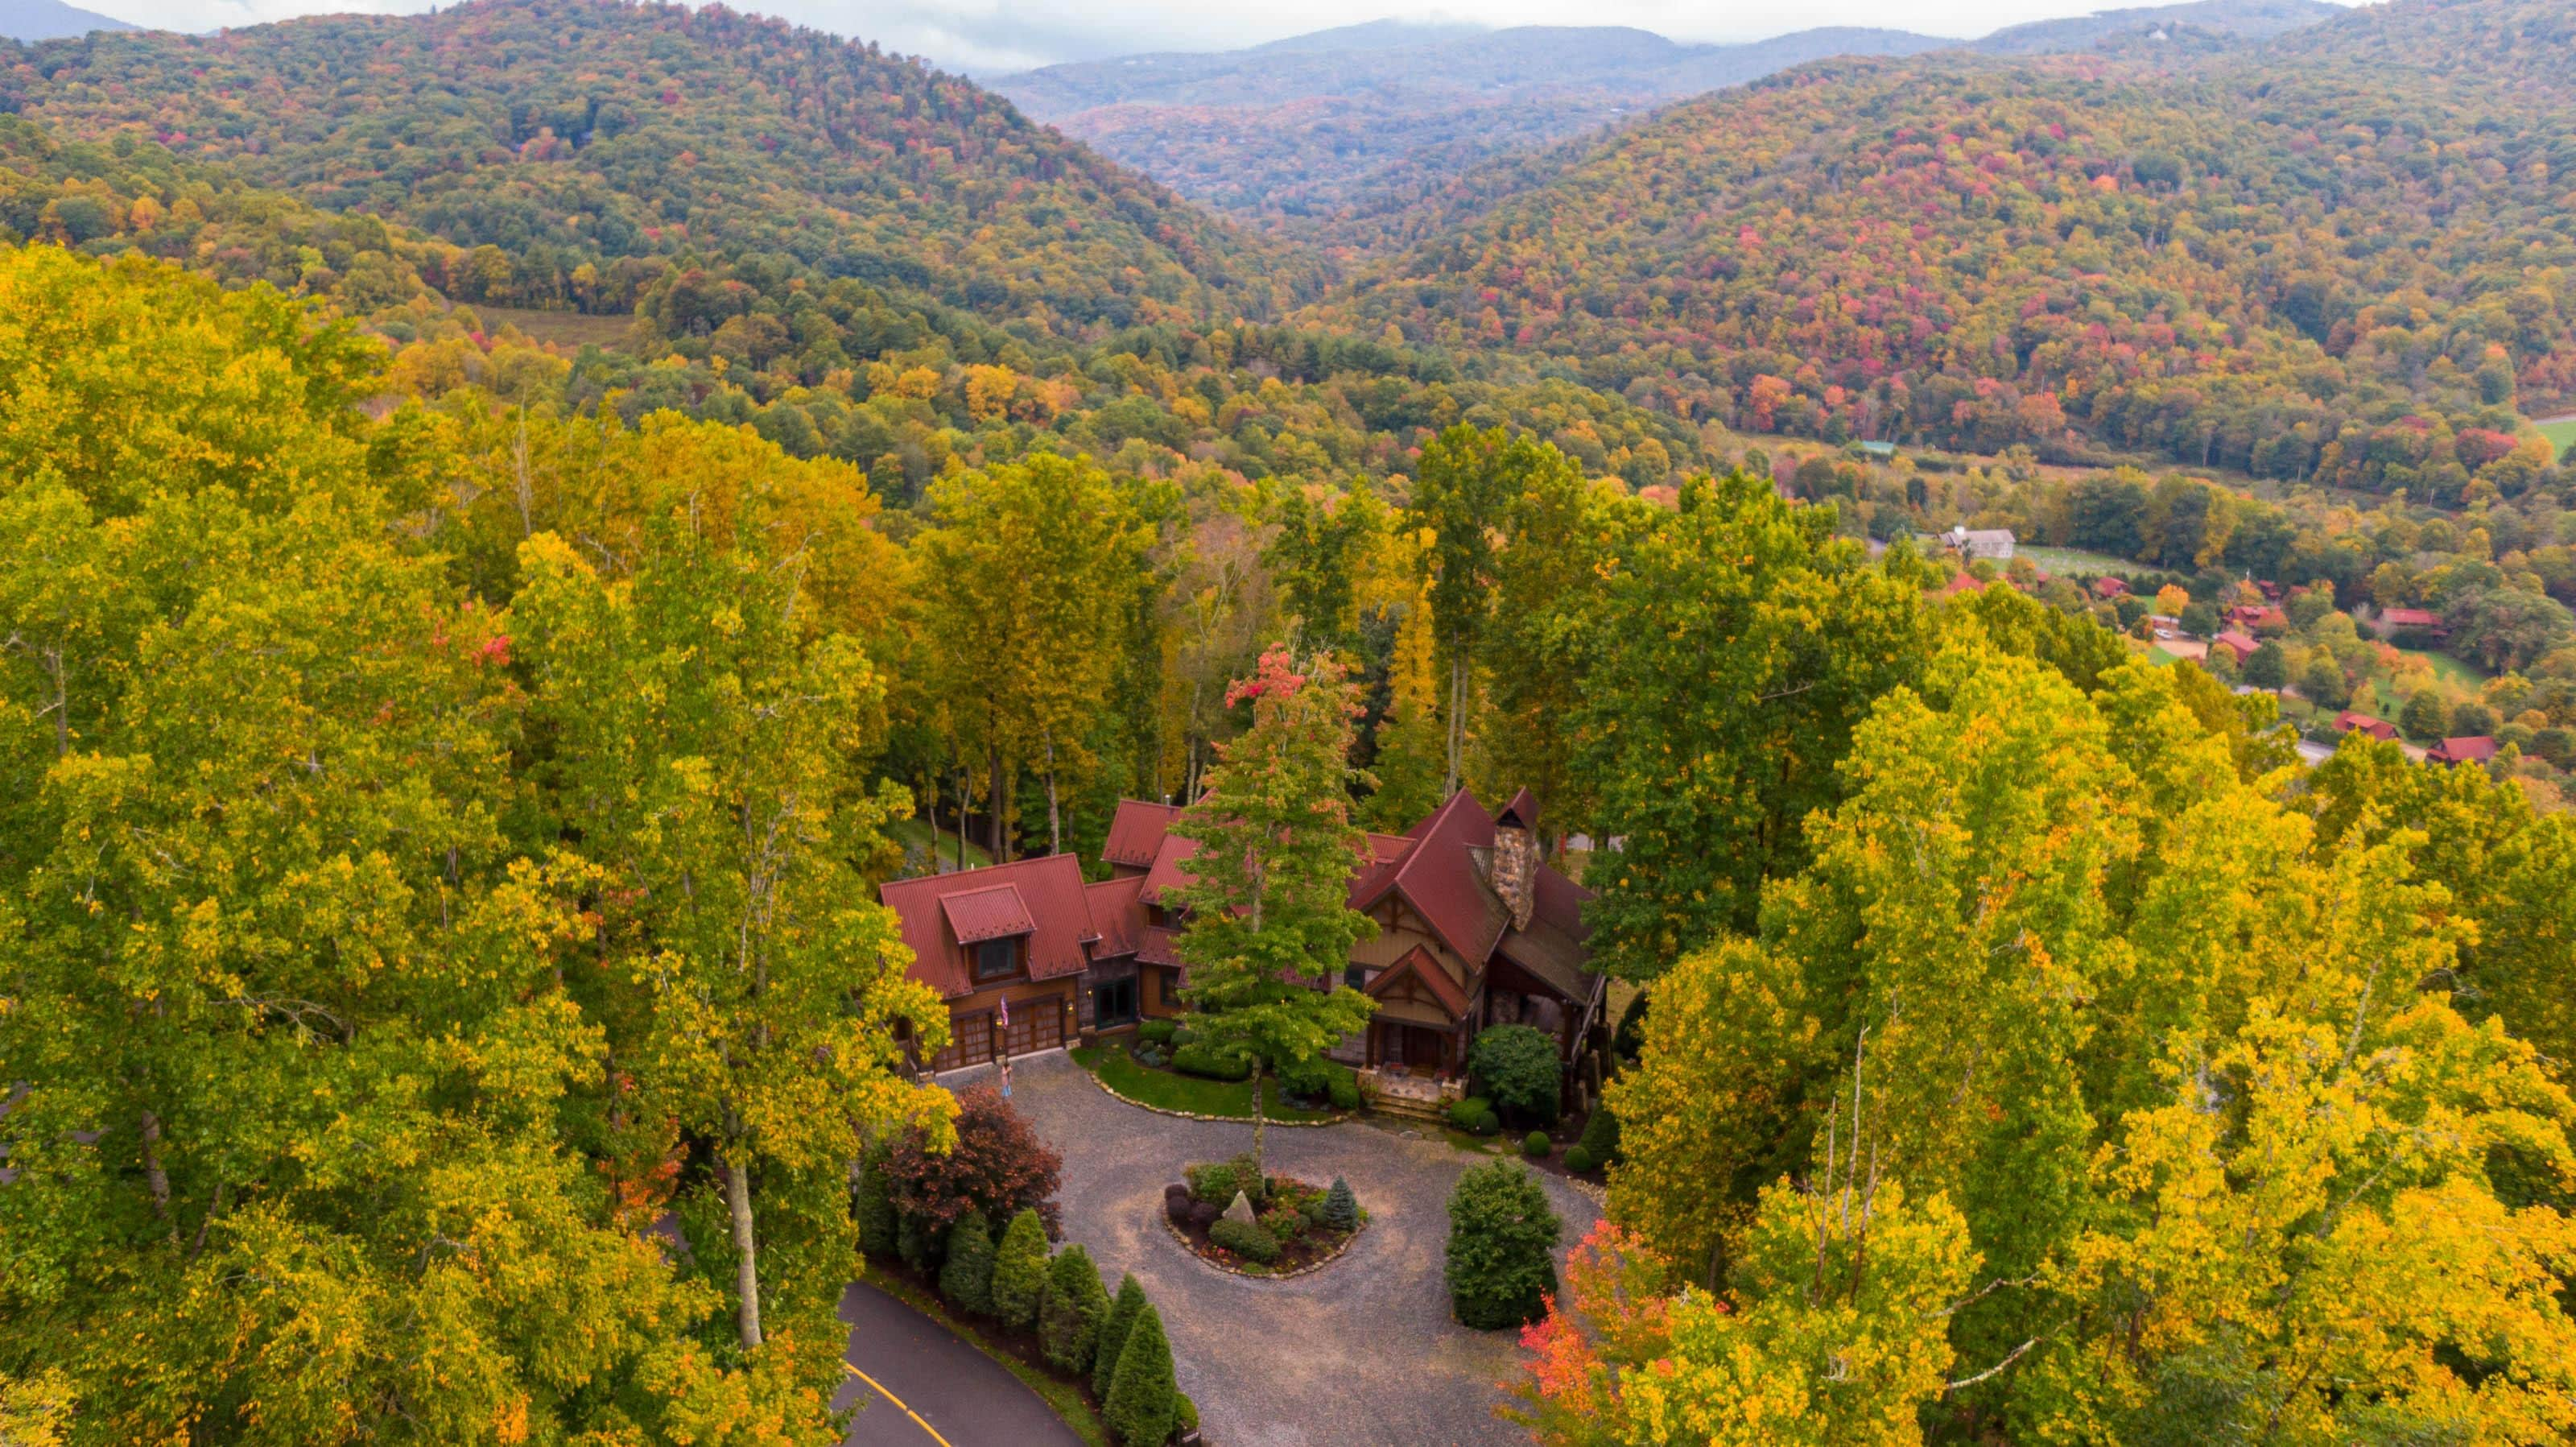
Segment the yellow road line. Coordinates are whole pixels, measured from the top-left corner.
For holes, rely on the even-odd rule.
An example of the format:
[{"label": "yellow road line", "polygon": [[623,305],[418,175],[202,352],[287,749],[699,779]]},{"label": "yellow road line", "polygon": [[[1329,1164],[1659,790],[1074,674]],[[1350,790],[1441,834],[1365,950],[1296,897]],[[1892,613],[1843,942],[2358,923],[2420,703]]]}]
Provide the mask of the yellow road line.
[{"label": "yellow road line", "polygon": [[940,1447],[954,1447],[951,1443],[899,1398],[867,1374],[845,1361],[844,1370],[874,1390],[903,1412]]}]

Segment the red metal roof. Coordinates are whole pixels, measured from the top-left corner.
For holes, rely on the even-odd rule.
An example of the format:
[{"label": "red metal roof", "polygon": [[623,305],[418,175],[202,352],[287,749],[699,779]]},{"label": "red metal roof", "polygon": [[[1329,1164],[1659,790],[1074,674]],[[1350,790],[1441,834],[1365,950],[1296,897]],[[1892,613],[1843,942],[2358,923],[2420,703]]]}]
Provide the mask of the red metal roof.
[{"label": "red metal roof", "polygon": [[2127,585],[2124,579],[2116,577],[2098,577],[2092,586],[2092,590],[2098,598],[2112,598],[2127,594]]},{"label": "red metal roof", "polygon": [[1033,932],[1036,925],[1017,887],[1007,883],[941,897],[939,903],[956,940],[962,945]]},{"label": "red metal roof", "polygon": [[2494,758],[2499,747],[2491,736],[2465,736],[2444,739],[2427,754],[2427,758],[2437,762],[2452,763],[2485,762]]},{"label": "red metal roof", "polygon": [[1164,891],[1185,884],[1190,876],[1183,865],[1199,850],[1199,840],[1174,835],[1164,834],[1150,862],[1151,866],[1144,879],[1141,897],[1147,905],[1165,905]]},{"label": "red metal roof", "polygon": [[2241,657],[2252,654],[2261,646],[2255,639],[2240,631],[2231,629],[2221,632],[2212,639],[2212,647],[2227,647]]},{"label": "red metal roof", "polygon": [[1087,965],[1086,943],[1100,935],[1092,924],[1077,856],[1060,854],[954,873],[887,882],[880,889],[881,900],[896,913],[903,939],[916,956],[910,973],[948,999],[971,993],[974,988],[966,946],[976,941],[960,939],[954,921],[962,918],[977,930],[1001,922],[1001,911],[991,896],[1007,891],[1026,920],[1028,977],[1037,981],[1078,973]]},{"label": "red metal roof", "polygon": [[1083,890],[1092,923],[1100,935],[1091,952],[1094,959],[1108,959],[1136,953],[1147,926],[1145,907],[1139,897],[1144,881],[1142,876],[1132,876],[1086,885]]},{"label": "red metal roof", "polygon": [[1392,892],[1399,894],[1451,950],[1478,968],[1489,958],[1509,921],[1509,910],[1484,881],[1471,850],[1492,848],[1494,832],[1493,820],[1469,792],[1462,790],[1409,833],[1416,843],[1400,860],[1371,869],[1354,882],[1349,905],[1366,913]]},{"label": "red metal roof", "polygon": [[2437,615],[2427,610],[2411,608],[2391,608],[2381,611],[2378,621],[2391,628],[2411,627],[2416,628],[2428,628],[2438,626],[2440,621]]},{"label": "red metal roof", "polygon": [[2386,721],[2355,711],[2347,710],[2337,715],[2334,726],[2341,731],[2360,731],[2370,736],[2394,742],[2399,738],[2398,730]]},{"label": "red metal roof", "polygon": [[1114,815],[1102,851],[1102,859],[1109,864],[1140,868],[1151,867],[1172,820],[1182,812],[1180,806],[1133,800],[1121,800]]}]

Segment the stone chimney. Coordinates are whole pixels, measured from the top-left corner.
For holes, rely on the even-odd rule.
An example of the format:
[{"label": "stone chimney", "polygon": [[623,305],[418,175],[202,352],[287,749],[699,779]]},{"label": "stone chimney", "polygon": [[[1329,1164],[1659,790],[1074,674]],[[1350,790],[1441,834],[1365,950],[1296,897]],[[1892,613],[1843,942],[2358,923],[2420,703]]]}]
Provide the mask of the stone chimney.
[{"label": "stone chimney", "polygon": [[1488,884],[1509,909],[1513,929],[1526,929],[1532,917],[1535,903],[1535,877],[1539,862],[1539,847],[1533,832],[1515,822],[1498,822],[1488,860]]}]

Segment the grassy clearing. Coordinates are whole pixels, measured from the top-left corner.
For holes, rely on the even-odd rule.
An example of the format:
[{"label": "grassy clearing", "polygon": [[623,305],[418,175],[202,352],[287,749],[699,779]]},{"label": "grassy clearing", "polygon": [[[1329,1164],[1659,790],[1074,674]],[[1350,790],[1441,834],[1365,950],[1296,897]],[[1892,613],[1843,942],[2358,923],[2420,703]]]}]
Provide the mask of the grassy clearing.
[{"label": "grassy clearing", "polygon": [[2537,430],[2550,441],[2552,447],[2563,456],[2572,445],[2576,445],[2576,415],[2536,423]]},{"label": "grassy clearing", "polygon": [[[1249,1120],[1252,1114],[1250,1083],[1216,1081],[1143,1066],[1134,1059],[1123,1043],[1113,1041],[1076,1047],[1070,1053],[1074,1060],[1122,1097],[1150,1106],[1193,1114]],[[1317,1121],[1335,1119],[1336,1112],[1298,1109],[1282,1102],[1276,1076],[1264,1080],[1265,1115],[1272,1121]]]},{"label": "grassy clearing", "polygon": [[[898,821],[886,826],[886,835],[908,850],[917,849],[927,851],[932,843],[932,831],[927,821],[917,817]],[[953,867],[959,839],[953,830],[942,829],[938,835],[937,859],[943,869]],[[969,841],[966,847],[967,867],[982,867],[990,863],[990,855],[986,849]]]},{"label": "grassy clearing", "polygon": [[2126,577],[2134,574],[2153,570],[2142,564],[2108,555],[2079,549],[2053,547],[2041,545],[2016,545],[2015,558],[2027,558],[2044,571],[2056,576],[2084,573]]},{"label": "grassy clearing", "polygon": [[587,343],[610,347],[622,341],[634,318],[626,315],[598,315],[479,305],[471,308],[487,330],[497,332],[505,326],[516,328],[531,340],[543,344],[576,348]]},{"label": "grassy clearing", "polygon": [[[933,1294],[870,1263],[863,1266],[861,1280],[888,1293],[945,1328],[999,1364],[1032,1389],[1090,1447],[1111,1447],[1112,1439],[1099,1412],[1080,1388],[1030,1365],[986,1336],[975,1322],[953,1313]],[[873,1399],[868,1411],[893,1411],[891,1404]]]}]

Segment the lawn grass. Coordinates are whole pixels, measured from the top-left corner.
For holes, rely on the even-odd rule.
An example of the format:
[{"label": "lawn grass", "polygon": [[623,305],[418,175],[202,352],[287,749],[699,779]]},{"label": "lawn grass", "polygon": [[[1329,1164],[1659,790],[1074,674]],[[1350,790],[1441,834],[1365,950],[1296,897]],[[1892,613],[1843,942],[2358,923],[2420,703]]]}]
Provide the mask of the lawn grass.
[{"label": "lawn grass", "polygon": [[515,328],[537,343],[577,348],[588,343],[610,348],[622,342],[634,319],[628,315],[600,315],[480,305],[471,308],[489,331],[499,331],[504,325]]},{"label": "lawn grass", "polygon": [[2062,576],[2083,573],[2126,577],[2141,572],[2154,571],[2145,565],[2113,556],[2084,550],[2037,545],[2016,545],[2015,558],[2028,558],[2034,565],[2053,576]]},{"label": "lawn grass", "polygon": [[2562,456],[2566,454],[2571,445],[2576,445],[2576,415],[2534,424],[2538,431],[2549,440],[2553,448]]},{"label": "lawn grass", "polygon": [[[931,827],[926,820],[917,817],[893,822],[885,827],[887,836],[907,849],[929,850],[932,840]],[[936,861],[941,869],[952,868],[959,840],[954,831],[944,829],[939,832]],[[969,868],[982,867],[990,863],[989,851],[969,840],[966,847],[966,860]]]},{"label": "lawn grass", "polygon": [[[936,1295],[869,1262],[862,1267],[862,1280],[904,1302],[909,1307],[936,1322],[1008,1370],[1039,1395],[1089,1447],[1112,1447],[1112,1439],[1101,1415],[1080,1388],[1026,1362],[989,1339],[975,1322],[951,1312]],[[890,1404],[874,1400],[869,1410],[893,1410]]]},{"label": "lawn grass", "polygon": [[[1069,1052],[1074,1060],[1122,1097],[1145,1105],[1193,1114],[1249,1120],[1252,1116],[1250,1082],[1215,1081],[1140,1065],[1121,1042],[1110,1041],[1075,1047]],[[1286,1105],[1280,1097],[1278,1079],[1272,1075],[1264,1081],[1265,1115],[1272,1121],[1323,1121],[1337,1118],[1337,1112],[1306,1110]]]}]

